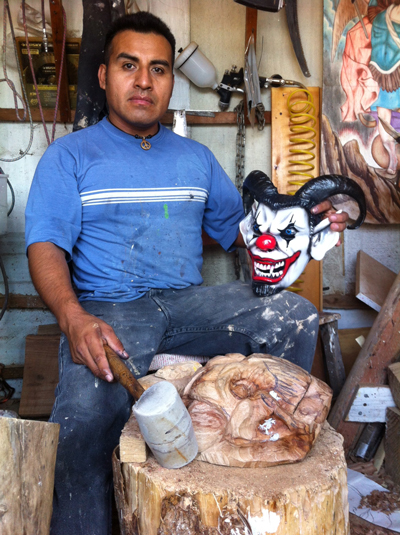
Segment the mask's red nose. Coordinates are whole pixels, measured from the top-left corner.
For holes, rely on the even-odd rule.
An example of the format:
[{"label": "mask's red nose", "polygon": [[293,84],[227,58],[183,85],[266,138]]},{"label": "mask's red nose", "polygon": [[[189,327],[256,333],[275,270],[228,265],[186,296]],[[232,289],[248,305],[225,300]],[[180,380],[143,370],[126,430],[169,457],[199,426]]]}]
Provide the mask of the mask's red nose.
[{"label": "mask's red nose", "polygon": [[264,251],[269,251],[273,250],[276,246],[276,240],[272,235],[266,234],[257,238],[255,245],[260,249]]}]

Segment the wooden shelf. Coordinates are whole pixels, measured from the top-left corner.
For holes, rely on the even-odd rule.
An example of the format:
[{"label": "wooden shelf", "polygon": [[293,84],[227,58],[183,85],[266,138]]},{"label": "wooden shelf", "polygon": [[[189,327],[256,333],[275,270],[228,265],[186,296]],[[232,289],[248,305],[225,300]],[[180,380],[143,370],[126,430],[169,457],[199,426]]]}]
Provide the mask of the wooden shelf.
[{"label": "wooden shelf", "polygon": [[[187,125],[236,125],[237,121],[237,114],[234,112],[211,112],[215,116],[191,115],[189,110],[186,115]],[[19,122],[13,108],[0,108],[0,122]],[[46,122],[52,123],[54,118],[54,109],[43,109],[44,118]],[[161,123],[167,125],[172,125],[173,121],[173,112],[167,112],[162,118]],[[34,122],[40,122],[41,120],[39,109],[35,108],[31,108],[32,118]],[[270,124],[271,120],[271,112],[267,110],[264,114],[266,124]],[[71,110],[71,123],[74,121],[75,111]],[[58,112],[57,123],[65,123],[60,118],[60,114]],[[245,123],[249,125],[247,118]]]}]

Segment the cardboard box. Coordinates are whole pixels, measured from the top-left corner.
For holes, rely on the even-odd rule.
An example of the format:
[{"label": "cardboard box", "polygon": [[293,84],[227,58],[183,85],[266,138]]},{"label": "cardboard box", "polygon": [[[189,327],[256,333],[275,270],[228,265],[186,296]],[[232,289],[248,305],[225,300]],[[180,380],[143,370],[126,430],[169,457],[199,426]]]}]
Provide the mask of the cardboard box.
[{"label": "cardboard box", "polygon": [[[54,108],[56,103],[57,87],[57,80],[53,47],[52,43],[49,39],[48,46],[48,53],[45,52],[42,39],[31,37],[29,42],[33,65],[41,103],[43,108]],[[70,103],[71,109],[76,109],[78,74],[78,68],[81,39],[74,38],[66,40],[66,48],[65,50]],[[38,107],[37,98],[30,66],[27,45],[24,37],[17,37],[17,47],[24,83],[28,98],[30,107]]]}]

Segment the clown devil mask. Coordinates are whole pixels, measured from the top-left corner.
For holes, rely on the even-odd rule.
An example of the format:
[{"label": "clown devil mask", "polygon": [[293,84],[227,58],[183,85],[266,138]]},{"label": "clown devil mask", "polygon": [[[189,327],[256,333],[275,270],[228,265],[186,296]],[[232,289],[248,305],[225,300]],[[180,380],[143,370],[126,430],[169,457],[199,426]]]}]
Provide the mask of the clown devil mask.
[{"label": "clown devil mask", "polygon": [[253,290],[256,295],[263,296],[275,294],[291,285],[300,276],[310,259],[321,260],[327,251],[338,243],[339,233],[330,230],[329,226],[319,225],[322,216],[311,214],[311,208],[331,196],[342,194],[350,195],[359,204],[360,214],[357,220],[349,229],[358,228],[365,219],[366,207],[364,193],[355,181],[338,175],[326,175],[309,181],[292,196],[279,194],[269,177],[260,171],[253,171],[246,178],[243,187],[245,210],[249,213],[240,224],[240,229],[253,264]]}]

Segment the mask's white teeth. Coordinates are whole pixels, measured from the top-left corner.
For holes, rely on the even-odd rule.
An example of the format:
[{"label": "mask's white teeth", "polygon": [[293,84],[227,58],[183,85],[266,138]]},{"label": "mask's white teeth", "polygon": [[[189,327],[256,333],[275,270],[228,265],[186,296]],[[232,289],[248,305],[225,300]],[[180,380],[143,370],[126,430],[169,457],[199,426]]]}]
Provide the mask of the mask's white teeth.
[{"label": "mask's white teeth", "polygon": [[254,262],[255,271],[257,275],[263,277],[278,278],[283,275],[283,269],[279,270],[279,268],[283,268],[285,264],[285,261],[281,261],[274,264],[265,264]]}]

